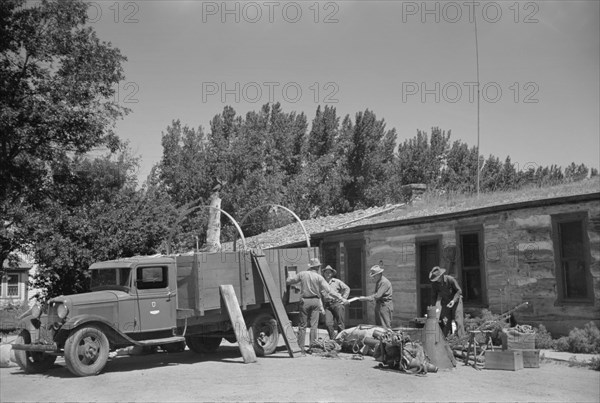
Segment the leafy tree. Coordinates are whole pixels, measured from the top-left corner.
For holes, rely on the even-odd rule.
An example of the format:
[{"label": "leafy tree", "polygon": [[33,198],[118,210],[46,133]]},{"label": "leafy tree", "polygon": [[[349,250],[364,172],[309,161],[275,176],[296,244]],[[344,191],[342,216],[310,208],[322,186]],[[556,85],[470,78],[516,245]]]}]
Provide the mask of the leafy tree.
[{"label": "leafy tree", "polygon": [[92,28],[85,25],[87,5],[80,1],[43,1],[30,4],[22,0],[7,0],[0,3],[0,219],[2,226],[0,233],[0,261],[25,242],[22,220],[51,194],[55,176],[54,169],[60,169],[63,175],[71,175],[66,171],[71,166],[67,161],[74,156],[102,146],[115,151],[121,144],[112,129],[114,121],[127,112],[115,98],[115,87],[123,77],[122,63],[126,60],[118,50],[99,40]]},{"label": "leafy tree", "polygon": [[431,136],[429,140],[427,133],[417,129],[417,136],[406,140],[398,146],[398,155],[396,172],[399,176],[398,185],[404,185],[414,183],[423,183],[427,184],[431,187],[436,187],[440,180],[442,168],[446,162],[447,155],[449,148],[449,140],[451,133],[447,133],[436,127],[431,129]]},{"label": "leafy tree", "polygon": [[339,135],[339,117],[337,117],[335,107],[326,105],[323,111],[321,111],[321,106],[319,105],[312,123],[312,127],[308,137],[308,152],[309,158],[312,162],[323,156],[328,155],[332,152]]},{"label": "leafy tree", "polygon": [[380,201],[376,194],[371,193],[372,189],[383,184],[385,180],[386,169],[385,168],[386,160],[389,156],[389,139],[396,136],[394,134],[386,133],[384,120],[377,120],[375,113],[368,110],[357,113],[355,117],[355,122],[353,126],[348,126],[342,130],[342,147],[349,147],[344,163],[348,174],[348,180],[344,185],[343,190],[344,198],[352,209],[372,206]]},{"label": "leafy tree", "polygon": [[202,127],[196,129],[181,125],[181,121],[177,120],[167,127],[162,137],[163,155],[158,167],[159,176],[167,191],[176,205],[180,206],[195,201],[201,197],[207,197],[207,193],[214,181],[209,177],[207,168],[208,156],[206,150],[207,144]]},{"label": "leafy tree", "polygon": [[579,181],[587,177],[588,173],[588,167],[584,164],[580,164],[578,165],[573,162],[565,168],[565,179],[571,181]]},{"label": "leafy tree", "polygon": [[503,166],[498,158],[490,154],[489,156],[483,165],[480,175],[480,190],[493,192],[502,189],[502,185],[499,180]]},{"label": "leafy tree", "polygon": [[457,140],[452,145],[446,157],[446,167],[442,170],[441,181],[441,186],[445,189],[452,192],[475,192],[476,188],[476,181],[478,165],[478,152],[476,147],[469,148],[467,144]]},{"label": "leafy tree", "polygon": [[305,151],[305,147],[304,143],[307,129],[307,122],[306,117],[303,113],[297,114],[295,112],[287,113],[283,112],[279,103],[275,103],[270,109],[266,111],[269,115],[269,122],[267,132],[268,139],[271,139],[267,152],[268,158],[268,164],[272,166],[274,170],[282,170],[284,177],[284,183],[287,183],[292,177],[300,172]]},{"label": "leafy tree", "polygon": [[[87,290],[88,268],[92,262],[166,251],[165,239],[176,218],[176,210],[171,204],[167,195],[156,188],[136,189],[134,170],[136,166],[136,161],[126,154],[122,154],[117,158],[106,157],[93,160],[79,159],[72,168],[78,177],[64,182],[62,197],[48,200],[42,209],[33,209],[24,222],[31,243],[29,248],[40,267],[34,278],[33,286],[44,289],[45,298]],[[84,184],[83,188],[76,184]]]},{"label": "leafy tree", "polygon": [[510,190],[514,189],[517,185],[518,181],[518,175],[516,170],[513,163],[512,165],[510,156],[507,156],[500,172],[498,180],[501,189],[506,190]]}]

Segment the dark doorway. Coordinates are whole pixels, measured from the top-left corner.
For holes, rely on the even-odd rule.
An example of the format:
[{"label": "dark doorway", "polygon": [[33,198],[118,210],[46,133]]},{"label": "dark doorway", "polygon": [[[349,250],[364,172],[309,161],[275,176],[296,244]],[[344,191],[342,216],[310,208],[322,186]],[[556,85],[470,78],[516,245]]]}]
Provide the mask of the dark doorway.
[{"label": "dark doorway", "polygon": [[[350,297],[360,296],[365,294],[364,280],[363,259],[363,245],[362,241],[345,242],[346,283],[350,288]],[[365,315],[365,307],[366,303],[354,302],[347,306],[348,324],[353,326],[364,323]]]},{"label": "dark doorway", "polygon": [[417,271],[417,289],[419,306],[418,307],[418,312],[422,318],[426,314],[428,306],[432,304],[431,297],[431,284],[429,280],[429,273],[433,267],[440,265],[440,243],[439,239],[434,239],[432,240],[418,240],[416,244],[417,248]]}]

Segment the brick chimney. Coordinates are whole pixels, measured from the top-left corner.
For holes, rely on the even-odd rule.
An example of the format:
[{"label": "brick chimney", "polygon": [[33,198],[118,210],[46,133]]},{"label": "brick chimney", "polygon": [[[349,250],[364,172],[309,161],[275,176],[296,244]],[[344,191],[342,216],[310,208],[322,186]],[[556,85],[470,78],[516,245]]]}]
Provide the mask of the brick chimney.
[{"label": "brick chimney", "polygon": [[408,203],[412,205],[418,205],[422,203],[422,197],[427,189],[427,184],[422,184],[416,183],[412,184],[404,185],[401,187],[403,195],[404,195]]}]

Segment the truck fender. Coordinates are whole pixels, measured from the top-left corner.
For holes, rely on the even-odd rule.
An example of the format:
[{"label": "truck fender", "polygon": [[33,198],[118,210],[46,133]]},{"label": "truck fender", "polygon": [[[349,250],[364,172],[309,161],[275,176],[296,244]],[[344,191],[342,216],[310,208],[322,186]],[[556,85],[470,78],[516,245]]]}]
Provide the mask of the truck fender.
[{"label": "truck fender", "polygon": [[32,339],[37,339],[39,331],[40,331],[41,323],[40,319],[35,318],[31,315],[24,316],[22,315],[18,323],[18,327],[19,331],[26,330],[30,333]]},{"label": "truck fender", "polygon": [[85,314],[87,315],[82,315],[74,316],[64,323],[59,332],[64,332],[64,337],[65,339],[70,332],[86,324],[95,325],[101,328],[105,333],[111,345],[138,345],[139,343],[129,337],[117,328],[119,326],[108,321],[103,316]]}]

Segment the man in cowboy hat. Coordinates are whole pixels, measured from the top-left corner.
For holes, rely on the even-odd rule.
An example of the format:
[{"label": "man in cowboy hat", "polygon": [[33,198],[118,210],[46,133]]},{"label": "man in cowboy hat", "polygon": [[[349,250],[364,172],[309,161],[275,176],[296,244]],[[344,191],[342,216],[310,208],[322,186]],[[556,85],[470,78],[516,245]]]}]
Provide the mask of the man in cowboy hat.
[{"label": "man in cowboy hat", "polygon": [[[340,332],[345,329],[344,318],[345,320],[345,309],[344,304],[347,302],[342,302],[330,295],[330,296],[324,299],[325,316],[327,329],[330,339],[334,339],[336,334],[334,329],[334,325],[336,322]],[[331,290],[337,293],[345,300],[349,297],[350,288],[342,281],[334,277],[337,271],[328,265],[321,271]]]},{"label": "man in cowboy hat", "polygon": [[320,268],[321,264],[318,258],[311,258],[308,266],[308,270],[300,272],[290,277],[286,281],[287,285],[300,283],[301,289],[301,297],[299,305],[300,314],[298,332],[298,340],[302,353],[311,352],[309,347],[308,351],[305,350],[305,340],[307,320],[310,326],[309,346],[313,345],[314,341],[317,339],[319,315],[322,309],[321,301],[321,297],[329,297],[341,299],[336,293],[331,291],[329,286],[323,277],[317,272]]},{"label": "man in cowboy hat", "polygon": [[375,293],[369,296],[363,296],[359,297],[359,301],[375,301],[375,313],[376,325],[391,329],[392,315],[393,311],[392,290],[391,282],[382,274],[384,270],[380,265],[375,265],[370,268],[369,276],[376,282]]},{"label": "man in cowboy hat", "polygon": [[462,337],[464,334],[462,297],[462,291],[458,283],[454,277],[445,274],[446,270],[436,265],[429,274],[429,278],[432,284],[432,303],[441,310],[439,318],[440,326],[445,337],[452,332],[452,320],[454,319],[456,323],[458,336]]}]

